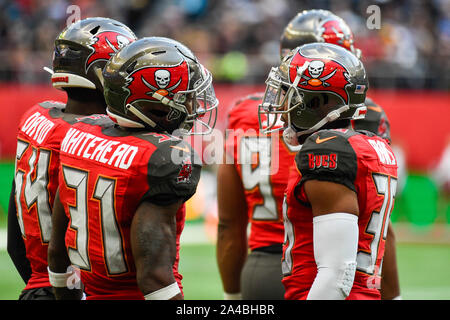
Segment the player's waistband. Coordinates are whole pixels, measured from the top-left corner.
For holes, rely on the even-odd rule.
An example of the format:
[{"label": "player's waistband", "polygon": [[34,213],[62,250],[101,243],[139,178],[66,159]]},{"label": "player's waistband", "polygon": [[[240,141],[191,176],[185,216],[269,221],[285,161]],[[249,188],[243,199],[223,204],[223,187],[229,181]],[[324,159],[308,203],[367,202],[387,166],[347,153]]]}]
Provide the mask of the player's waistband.
[{"label": "player's waistband", "polygon": [[280,243],[276,243],[278,244],[273,244],[268,246],[258,247],[253,249],[252,251],[257,252],[261,252],[278,254],[282,253],[282,249],[283,245]]}]

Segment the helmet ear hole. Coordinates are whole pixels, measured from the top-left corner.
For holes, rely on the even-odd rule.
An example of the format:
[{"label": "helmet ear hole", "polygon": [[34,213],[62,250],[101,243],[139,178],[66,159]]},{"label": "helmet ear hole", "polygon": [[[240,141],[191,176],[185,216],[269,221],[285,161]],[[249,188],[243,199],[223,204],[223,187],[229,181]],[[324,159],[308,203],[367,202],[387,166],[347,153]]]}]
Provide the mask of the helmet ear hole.
[{"label": "helmet ear hole", "polygon": [[321,105],[321,99],[317,96],[315,97],[314,97],[310,100],[309,105],[308,107],[312,109],[316,109],[320,107]]},{"label": "helmet ear hole", "polygon": [[330,97],[329,95],[325,93],[320,93],[322,94],[314,96],[308,101],[307,106],[308,108],[315,109],[320,108],[324,106],[327,106],[331,101],[330,102]]}]

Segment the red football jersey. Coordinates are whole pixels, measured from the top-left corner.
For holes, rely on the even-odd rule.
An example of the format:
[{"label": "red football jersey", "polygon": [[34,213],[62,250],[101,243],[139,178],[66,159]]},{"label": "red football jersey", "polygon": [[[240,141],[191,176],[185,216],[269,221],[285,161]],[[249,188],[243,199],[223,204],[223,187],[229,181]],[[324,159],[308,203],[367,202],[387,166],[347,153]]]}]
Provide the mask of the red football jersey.
[{"label": "red football jersey", "polygon": [[282,137],[282,131],[268,135],[259,132],[258,106],[262,101],[262,94],[254,94],[241,100],[230,110],[227,129],[226,153],[233,162],[241,178],[244,188],[248,211],[248,218],[250,223],[249,246],[251,250],[276,244],[282,244],[284,239],[284,230],[282,220],[282,208],[283,198],[288,179],[289,167],[293,166],[296,150],[291,150]]},{"label": "red football jersey", "polygon": [[284,210],[286,238],[283,248],[282,268],[284,276],[283,280],[286,290],[285,299],[306,299],[317,272],[313,248],[313,215],[303,188],[304,182],[310,180],[330,181],[344,185],[357,193],[359,208],[358,224],[359,228],[359,237],[357,259],[357,268],[353,287],[347,299],[380,299],[379,287],[382,263],[389,220],[393,208],[397,181],[397,166],[395,157],[387,141],[369,132],[359,133],[352,130],[322,130],[310,136],[306,141],[295,159],[297,170],[292,170],[289,179]]},{"label": "red football jersey", "polygon": [[48,279],[47,266],[47,254],[48,244],[51,234],[51,212],[58,183],[59,149],[60,144],[65,133],[70,125],[61,117],[69,118],[62,111],[66,106],[61,102],[47,101],[31,107],[23,116],[19,124],[15,169],[15,197],[18,219],[26,250],[26,254],[31,266],[32,274],[25,288],[29,289],[51,286]]},{"label": "red football jersey", "polygon": [[[121,129],[107,117],[93,118],[86,117],[72,126],[67,133],[61,145],[60,197],[70,221],[66,234],[66,244],[71,262],[80,268],[87,299],[143,299],[143,295],[137,286],[136,271],[130,243],[130,230],[133,217],[141,202],[148,201],[158,204],[170,203],[176,199],[189,199],[195,192],[200,174],[201,165],[195,153],[185,142],[172,136],[142,131],[133,132]],[[183,206],[177,213],[177,249],[184,224],[185,212]],[[178,249],[177,257],[173,267],[175,277],[181,289],[181,276],[178,272]]]}]

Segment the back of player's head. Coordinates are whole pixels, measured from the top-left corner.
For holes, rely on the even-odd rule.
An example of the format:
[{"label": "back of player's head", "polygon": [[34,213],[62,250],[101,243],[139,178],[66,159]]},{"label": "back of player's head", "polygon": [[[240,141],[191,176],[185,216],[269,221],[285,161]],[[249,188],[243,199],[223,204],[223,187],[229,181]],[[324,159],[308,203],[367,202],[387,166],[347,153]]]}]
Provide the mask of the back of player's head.
[{"label": "back of player's head", "polygon": [[282,59],[290,50],[302,45],[315,42],[322,42],[335,44],[343,47],[355,54],[359,58],[361,53],[359,49],[354,48],[354,43],[353,34],[346,22],[341,18],[327,10],[317,10],[305,10],[297,14],[288,24],[284,30],[280,40],[280,55]]},{"label": "back of player's head", "polygon": [[177,128],[192,133],[193,126],[199,124],[200,128],[194,128],[199,133],[206,133],[211,131],[215,124],[218,103],[212,84],[212,75],[198,60],[191,50],[182,44],[172,39],[160,37],[149,37],[140,39],[126,47],[111,59],[106,65],[103,72],[104,80],[104,93],[106,102],[108,106],[107,112],[112,119],[120,125],[124,127],[145,128],[152,131],[173,133]]},{"label": "back of player's head", "polygon": [[53,66],[52,83],[53,87],[60,89],[73,88],[80,88],[98,90],[101,94],[103,91],[103,80],[101,74],[103,68],[108,60],[119,50],[137,39],[135,35],[127,26],[122,23],[112,19],[99,17],[89,18],[78,21],[66,27],[58,36],[55,41],[53,60]]}]

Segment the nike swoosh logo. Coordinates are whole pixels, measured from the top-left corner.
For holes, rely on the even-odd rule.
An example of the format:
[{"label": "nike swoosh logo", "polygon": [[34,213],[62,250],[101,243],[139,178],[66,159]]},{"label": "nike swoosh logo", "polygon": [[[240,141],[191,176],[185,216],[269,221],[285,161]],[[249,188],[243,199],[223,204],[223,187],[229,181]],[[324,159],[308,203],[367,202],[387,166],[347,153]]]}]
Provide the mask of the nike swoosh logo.
[{"label": "nike swoosh logo", "polygon": [[186,146],[185,147],[173,146],[169,146],[172,148],[177,149],[183,151],[187,153],[190,153],[190,149]]},{"label": "nike swoosh logo", "polygon": [[328,141],[337,137],[338,136],[331,136],[333,137],[329,137],[322,139],[319,137],[317,137],[315,142],[318,144],[320,144],[324,142]]}]

